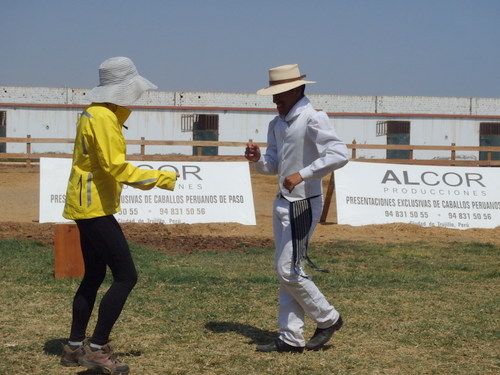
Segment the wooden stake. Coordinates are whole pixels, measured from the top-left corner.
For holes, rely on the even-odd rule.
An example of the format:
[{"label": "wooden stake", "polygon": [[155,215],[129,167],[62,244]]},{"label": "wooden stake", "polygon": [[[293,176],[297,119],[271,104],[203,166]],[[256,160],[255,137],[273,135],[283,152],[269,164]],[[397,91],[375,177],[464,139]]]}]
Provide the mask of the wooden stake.
[{"label": "wooden stake", "polygon": [[332,172],[330,176],[330,178],[327,190],[324,201],[323,209],[320,220],[319,222],[323,224],[325,223],[327,218],[329,209],[331,202],[335,186],[334,177],[334,173]]},{"label": "wooden stake", "polygon": [[80,238],[78,228],[76,224],[55,224],[55,250],[54,254],[55,258],[55,270],[54,274],[55,278],[79,278],[84,276],[84,263],[80,243]]}]

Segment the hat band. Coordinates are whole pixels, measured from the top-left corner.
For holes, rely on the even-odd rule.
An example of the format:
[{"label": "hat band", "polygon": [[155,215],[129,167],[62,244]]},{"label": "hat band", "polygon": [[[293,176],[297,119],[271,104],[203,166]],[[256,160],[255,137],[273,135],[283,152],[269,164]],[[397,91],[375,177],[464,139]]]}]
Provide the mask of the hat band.
[{"label": "hat band", "polygon": [[296,81],[301,80],[306,77],[306,75],[302,75],[302,76],[294,78],[281,80],[269,81],[269,85],[272,86],[281,84],[288,83]]}]

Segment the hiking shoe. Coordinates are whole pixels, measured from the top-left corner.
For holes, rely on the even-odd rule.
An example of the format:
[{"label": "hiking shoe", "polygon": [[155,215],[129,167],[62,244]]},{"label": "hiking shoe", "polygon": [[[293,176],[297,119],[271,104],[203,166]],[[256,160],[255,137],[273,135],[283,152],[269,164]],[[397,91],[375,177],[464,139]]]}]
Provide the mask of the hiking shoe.
[{"label": "hiking shoe", "polygon": [[304,347],[298,347],[290,345],[278,338],[273,342],[269,344],[262,345],[258,345],[256,348],[257,351],[262,352],[279,352],[281,353],[286,352],[297,353],[301,353],[304,351]]},{"label": "hiking shoe", "polygon": [[333,335],[335,331],[339,330],[343,324],[342,316],[341,318],[340,314],[338,320],[331,326],[327,328],[321,329],[322,328],[317,328],[314,334],[311,338],[306,344],[306,348],[309,350],[317,350],[329,341]]},{"label": "hiking shoe", "polygon": [[79,361],[82,356],[83,358],[84,352],[84,345],[76,347],[73,347],[67,344],[63,346],[63,354],[60,361],[61,365],[67,367],[75,367],[79,366]]},{"label": "hiking shoe", "polygon": [[88,345],[84,345],[84,355],[79,360],[79,364],[91,370],[99,370],[105,374],[114,375],[125,375],[129,374],[129,368],[126,364],[122,363],[116,359],[116,354],[114,354],[111,346],[109,343],[102,346],[102,349],[94,350]]}]

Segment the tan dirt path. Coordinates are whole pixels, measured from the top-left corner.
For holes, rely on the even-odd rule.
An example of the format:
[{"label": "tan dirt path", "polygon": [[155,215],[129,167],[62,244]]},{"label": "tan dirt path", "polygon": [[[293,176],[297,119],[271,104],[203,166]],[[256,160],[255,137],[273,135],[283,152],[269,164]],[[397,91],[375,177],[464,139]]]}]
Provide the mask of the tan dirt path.
[{"label": "tan dirt path", "polygon": [[[130,241],[167,252],[185,252],[209,250],[231,250],[253,246],[272,246],[271,208],[276,188],[276,178],[272,176],[264,176],[252,173],[252,183],[257,225],[251,226],[224,223],[204,224],[178,224],[174,225],[152,224],[122,224],[125,234]],[[6,165],[0,163],[0,238],[34,239],[52,246],[54,238],[54,224],[38,224],[39,196],[39,168],[35,165],[30,168],[20,165]],[[493,243],[500,246],[500,227],[493,229],[472,229],[464,230],[440,228],[426,228],[415,225],[401,224],[370,225],[358,227],[334,224],[336,215],[333,203],[327,218],[328,224],[318,225],[313,238],[313,242],[328,242],[338,240],[356,240],[388,243],[395,242],[425,241],[430,242],[461,242],[465,241]]]}]

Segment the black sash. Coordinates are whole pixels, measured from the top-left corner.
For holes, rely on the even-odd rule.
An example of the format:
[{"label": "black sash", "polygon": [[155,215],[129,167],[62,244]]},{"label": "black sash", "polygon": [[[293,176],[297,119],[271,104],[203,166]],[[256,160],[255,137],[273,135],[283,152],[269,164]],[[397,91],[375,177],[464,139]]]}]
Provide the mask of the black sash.
[{"label": "black sash", "polygon": [[293,255],[293,261],[296,270],[300,269],[304,260],[315,270],[321,272],[329,273],[329,269],[320,269],[311,261],[307,253],[308,251],[308,246],[309,234],[312,224],[312,211],[310,201],[310,199],[315,197],[311,197],[306,199],[290,202],[290,217],[292,233]]}]

